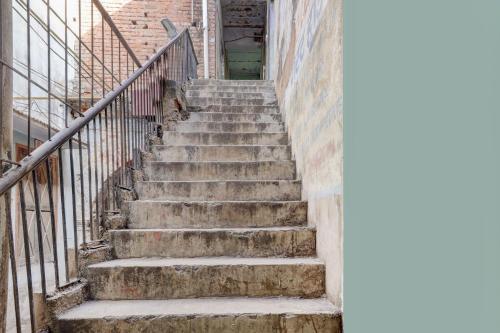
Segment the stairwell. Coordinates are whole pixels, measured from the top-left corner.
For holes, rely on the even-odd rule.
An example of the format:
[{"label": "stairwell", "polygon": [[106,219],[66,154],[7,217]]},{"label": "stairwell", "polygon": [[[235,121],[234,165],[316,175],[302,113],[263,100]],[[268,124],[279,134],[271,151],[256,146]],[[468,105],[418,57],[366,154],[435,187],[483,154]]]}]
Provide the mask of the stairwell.
[{"label": "stairwell", "polygon": [[315,256],[315,230],[307,225],[307,203],[301,200],[301,183],[298,179],[287,136],[278,108],[272,81],[234,81],[194,80],[188,85],[186,94],[189,105],[195,109],[188,120],[178,123],[175,130],[163,133],[164,144],[151,147],[156,160],[144,163],[144,172],[148,181],[139,182],[136,187],[139,199],[127,203],[124,212],[128,218],[128,229],[109,231],[115,259],[88,266],[90,300],[58,316],[58,327],[60,332],[270,332],[342,332],[340,313],[325,297],[325,271],[323,263]]}]

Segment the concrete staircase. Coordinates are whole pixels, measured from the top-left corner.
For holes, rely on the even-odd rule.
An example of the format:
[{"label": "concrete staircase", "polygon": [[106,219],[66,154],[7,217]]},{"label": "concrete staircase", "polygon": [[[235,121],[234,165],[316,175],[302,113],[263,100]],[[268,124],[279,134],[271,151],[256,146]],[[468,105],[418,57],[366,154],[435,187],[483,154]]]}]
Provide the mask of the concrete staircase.
[{"label": "concrete staircase", "polygon": [[124,212],[128,218],[128,229],[111,231],[111,241],[116,259],[89,266],[88,273],[91,300],[58,316],[60,332],[214,332],[341,332],[341,320],[337,310],[325,299],[325,272],[323,263],[315,257],[315,229],[307,226],[307,203],[301,200],[301,184],[298,180],[287,137],[277,106],[272,83],[267,81],[234,81],[194,80],[186,92],[189,105],[196,109],[187,121],[177,124],[176,130],[164,133],[163,144],[152,148],[156,160],[145,163],[144,170],[148,181],[137,183],[138,201],[127,202]]}]

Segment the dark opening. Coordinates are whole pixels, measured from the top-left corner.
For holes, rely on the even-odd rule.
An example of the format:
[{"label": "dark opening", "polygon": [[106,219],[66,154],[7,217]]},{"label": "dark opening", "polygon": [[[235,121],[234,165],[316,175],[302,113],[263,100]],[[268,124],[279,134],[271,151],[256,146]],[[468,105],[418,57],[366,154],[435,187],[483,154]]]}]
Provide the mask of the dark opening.
[{"label": "dark opening", "polygon": [[266,0],[221,0],[225,57],[225,75],[226,79],[239,80],[258,80],[263,78],[263,67],[265,56],[265,34],[266,14],[267,10],[266,5]]}]

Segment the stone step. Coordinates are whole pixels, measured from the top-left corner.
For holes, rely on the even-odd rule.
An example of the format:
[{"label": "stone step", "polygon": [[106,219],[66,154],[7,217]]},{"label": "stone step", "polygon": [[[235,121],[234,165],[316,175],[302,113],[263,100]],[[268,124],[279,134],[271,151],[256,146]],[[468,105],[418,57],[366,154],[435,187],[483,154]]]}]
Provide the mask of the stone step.
[{"label": "stone step", "polygon": [[166,145],[288,145],[288,134],[283,132],[273,133],[243,133],[221,132],[217,133],[205,132],[197,132],[187,133],[172,131],[167,131],[163,133],[163,143]]},{"label": "stone step", "polygon": [[229,97],[231,98],[217,97],[186,97],[187,102],[189,106],[203,106],[203,107],[211,105],[237,106],[276,106],[277,104],[276,98],[241,98],[237,98]]},{"label": "stone step", "polygon": [[91,299],[100,300],[147,299],[166,299],[243,296],[250,297],[285,296],[313,298],[322,296],[325,292],[325,269],[323,263],[317,258],[248,258],[226,257],[199,257],[197,258],[137,258],[112,260],[88,266],[88,272],[89,290]]},{"label": "stone step", "polygon": [[274,92],[241,92],[233,91],[235,92],[218,91],[194,90],[186,90],[186,98],[192,98],[196,97],[201,98],[227,98],[248,99],[246,98],[253,99],[257,99],[276,100],[276,96]]},{"label": "stone step", "polygon": [[275,89],[271,86],[251,86],[247,85],[245,86],[223,85],[190,85],[186,87],[186,92],[196,91],[211,92],[236,93],[256,93],[275,94]]},{"label": "stone step", "polygon": [[227,132],[248,133],[271,133],[284,132],[285,128],[283,123],[275,122],[268,123],[244,122],[205,122],[184,121],[176,123],[175,128],[177,132]]},{"label": "stone step", "polygon": [[291,146],[281,145],[194,145],[178,146],[161,145],[157,146],[153,146],[152,150],[157,160],[174,162],[177,161],[181,162],[188,161],[265,161],[287,160],[291,160]]},{"label": "stone step", "polygon": [[207,121],[212,122],[263,122],[267,123],[274,122],[282,122],[281,114],[250,113],[233,113],[211,112],[190,112],[190,118],[186,122],[192,121],[195,122],[203,122]]},{"label": "stone step", "polygon": [[254,113],[275,114],[279,114],[279,110],[278,106],[272,105],[211,105],[195,106],[189,105],[188,110],[192,112],[211,112],[234,113]]},{"label": "stone step", "polygon": [[280,297],[272,298],[229,298],[220,298],[153,300],[89,301],[57,316],[57,322],[60,333],[85,333],[96,332],[103,333],[158,332],[193,333],[264,333],[291,332],[342,333],[342,321],[340,311],[324,298],[310,299],[304,299]]},{"label": "stone step", "polygon": [[175,201],[164,201],[138,200],[124,203],[122,211],[128,219],[128,228],[133,229],[153,229],[166,228],[170,229],[187,228],[234,228],[241,227],[245,228],[260,227],[303,226],[307,224],[307,202],[303,201],[191,201],[187,202]]},{"label": "stone step", "polygon": [[258,200],[269,201],[301,200],[301,182],[297,180],[290,181],[284,180],[279,181],[153,181],[137,182],[136,189],[139,199],[144,200],[167,200],[180,201],[184,200],[197,201],[222,201],[226,200],[237,201],[254,201]]},{"label": "stone step", "polygon": [[144,169],[147,180],[154,181],[185,181],[208,180],[292,180],[296,179],[295,161],[268,161],[246,162],[173,162],[151,161],[144,163]]},{"label": "stone step", "polygon": [[274,82],[270,80],[227,80],[205,79],[196,79],[189,82],[188,86],[205,85],[203,86],[209,85],[213,85],[218,86],[216,85],[238,86],[259,86],[274,87]]},{"label": "stone step", "polygon": [[110,230],[110,242],[113,247],[115,256],[119,259],[145,257],[162,257],[177,258],[181,257],[222,256],[245,257],[306,257],[315,255],[315,229],[308,227],[281,227],[277,228],[257,228],[207,229],[138,229]]}]

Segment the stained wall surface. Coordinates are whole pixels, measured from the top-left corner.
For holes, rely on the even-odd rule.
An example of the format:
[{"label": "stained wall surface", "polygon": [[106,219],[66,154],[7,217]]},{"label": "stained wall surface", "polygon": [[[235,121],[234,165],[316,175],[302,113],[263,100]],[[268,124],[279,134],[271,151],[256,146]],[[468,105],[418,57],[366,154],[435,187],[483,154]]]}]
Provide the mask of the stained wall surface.
[{"label": "stained wall surface", "polygon": [[308,217],[309,223],[317,228],[317,249],[319,257],[325,261],[327,272],[327,295],[338,306],[342,306],[343,236],[343,55],[343,17],[343,4],[341,0],[276,0],[268,2],[268,26],[273,28],[267,32],[268,48],[268,78],[274,79],[281,111],[284,115],[292,145],[292,149],[303,184],[303,199],[309,202]]}]

